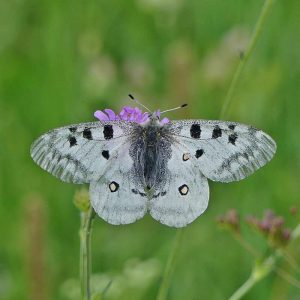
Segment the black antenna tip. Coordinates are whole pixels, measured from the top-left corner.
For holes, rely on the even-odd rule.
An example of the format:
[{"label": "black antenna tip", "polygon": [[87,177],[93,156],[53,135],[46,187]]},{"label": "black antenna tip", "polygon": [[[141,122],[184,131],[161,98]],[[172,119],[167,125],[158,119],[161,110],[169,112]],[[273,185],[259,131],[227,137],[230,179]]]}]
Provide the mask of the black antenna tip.
[{"label": "black antenna tip", "polygon": [[182,103],[181,108],[188,106],[188,104],[183,104]]},{"label": "black antenna tip", "polygon": [[133,100],[134,100],[134,98],[131,94],[127,95]]}]

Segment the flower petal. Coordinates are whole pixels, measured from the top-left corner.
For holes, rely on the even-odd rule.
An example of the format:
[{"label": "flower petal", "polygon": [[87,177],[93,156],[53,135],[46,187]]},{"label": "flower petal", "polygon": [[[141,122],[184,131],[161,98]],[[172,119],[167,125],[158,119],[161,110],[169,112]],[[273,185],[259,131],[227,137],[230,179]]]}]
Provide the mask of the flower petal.
[{"label": "flower petal", "polygon": [[114,111],[110,109],[105,109],[104,111],[108,116],[109,120],[114,121],[112,120],[116,120],[116,115]]},{"label": "flower petal", "polygon": [[97,110],[94,114],[94,116],[100,120],[101,121],[109,121],[109,117],[104,113],[100,110]]},{"label": "flower petal", "polygon": [[161,115],[159,108],[158,110],[154,112],[154,115],[159,118],[160,118],[160,114]]},{"label": "flower petal", "polygon": [[161,124],[163,125],[168,123],[171,121],[169,119],[165,117],[166,118],[164,118],[160,121],[160,125]]},{"label": "flower petal", "polygon": [[149,119],[149,115],[146,111],[145,114],[144,112],[140,119],[139,123],[141,123],[145,122]]},{"label": "flower petal", "polygon": [[[110,121],[119,120],[132,121],[138,123],[143,123],[149,120],[150,116],[148,112],[143,113],[141,109],[137,107],[124,106],[121,110],[119,114],[116,114],[113,110],[109,109],[105,109],[104,112],[100,110],[96,111],[93,115],[101,121]],[[165,118],[160,121],[160,124],[166,124],[170,122],[168,118]],[[157,111],[153,113],[153,115],[159,118],[161,114],[159,109]]]}]

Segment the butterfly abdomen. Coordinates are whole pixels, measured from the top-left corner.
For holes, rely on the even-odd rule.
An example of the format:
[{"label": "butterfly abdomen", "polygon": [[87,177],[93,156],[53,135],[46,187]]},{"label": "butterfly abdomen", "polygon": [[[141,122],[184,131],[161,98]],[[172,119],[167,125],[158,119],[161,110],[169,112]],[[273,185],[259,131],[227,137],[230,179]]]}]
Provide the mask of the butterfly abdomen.
[{"label": "butterfly abdomen", "polygon": [[143,162],[144,160],[143,171],[144,178],[146,185],[146,189],[151,189],[155,184],[157,176],[157,172],[159,172],[158,168],[159,150],[159,132],[157,127],[153,126],[150,126],[145,129],[145,134],[143,138],[144,140],[144,155]]},{"label": "butterfly abdomen", "polygon": [[154,195],[156,190],[165,185],[167,167],[168,155],[171,151],[171,145],[163,136],[162,128],[154,125],[149,125],[136,130],[140,132],[135,133],[135,140],[132,144],[132,148],[130,154],[134,162],[133,171],[139,186],[143,188],[145,191],[154,190]]}]

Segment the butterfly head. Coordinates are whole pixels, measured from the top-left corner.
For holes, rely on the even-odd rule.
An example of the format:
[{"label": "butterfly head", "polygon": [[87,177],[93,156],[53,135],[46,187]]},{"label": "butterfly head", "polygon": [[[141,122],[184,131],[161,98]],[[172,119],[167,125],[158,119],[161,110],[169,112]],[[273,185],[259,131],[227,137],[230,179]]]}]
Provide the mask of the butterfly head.
[{"label": "butterfly head", "polygon": [[159,125],[161,126],[166,124],[170,122],[171,121],[167,118],[160,119],[161,115],[161,114],[160,110],[156,110],[158,111],[154,111],[154,112],[149,114],[149,120],[146,121],[146,123],[149,123],[155,125]]}]

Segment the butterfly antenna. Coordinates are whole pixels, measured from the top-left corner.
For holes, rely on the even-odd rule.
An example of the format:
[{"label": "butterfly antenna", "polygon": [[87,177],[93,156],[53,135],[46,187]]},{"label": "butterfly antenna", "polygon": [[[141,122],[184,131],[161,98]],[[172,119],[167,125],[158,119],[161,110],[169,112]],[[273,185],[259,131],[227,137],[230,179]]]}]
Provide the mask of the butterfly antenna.
[{"label": "butterfly antenna", "polygon": [[161,114],[164,114],[162,113],[173,111],[187,106],[189,104],[181,104],[183,105],[174,108],[162,111]]},{"label": "butterfly antenna", "polygon": [[144,105],[135,98],[130,94],[128,96],[135,102],[139,105],[146,109],[148,112],[152,113],[151,110]]}]

